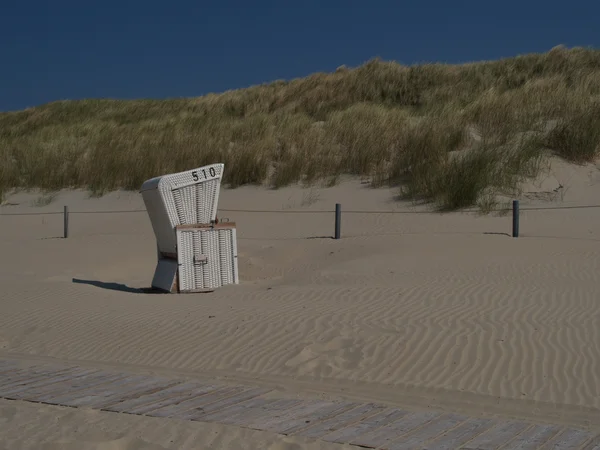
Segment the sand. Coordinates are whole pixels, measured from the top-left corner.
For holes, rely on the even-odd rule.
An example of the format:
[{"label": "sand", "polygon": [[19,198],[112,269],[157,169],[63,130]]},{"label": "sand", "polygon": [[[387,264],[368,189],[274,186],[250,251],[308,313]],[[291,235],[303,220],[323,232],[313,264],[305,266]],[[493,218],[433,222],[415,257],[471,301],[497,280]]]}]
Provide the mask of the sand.
[{"label": "sand", "polygon": [[[157,255],[152,230],[146,213],[71,214],[69,239],[62,239],[61,215],[11,215],[7,214],[60,211],[66,203],[72,212],[144,209],[140,194],[119,192],[94,200],[81,191],[61,192],[45,207],[39,194],[17,193],[0,210],[0,356],[35,361],[66,361],[94,367],[115,367],[131,371],[179,375],[272,387],[290,395],[365,400],[417,409],[430,408],[476,415],[510,417],[596,429],[600,426],[600,208],[529,211],[525,209],[600,204],[600,172],[595,165],[571,166],[554,160],[547,174],[525,187],[521,199],[521,238],[511,239],[511,217],[468,214],[423,214],[424,208],[397,201],[395,189],[372,189],[358,180],[347,180],[335,188],[287,188],[276,191],[253,187],[222,191],[219,216],[237,222],[241,285],[223,288],[211,294],[155,295],[136,291],[150,284]],[[228,427],[59,408],[4,401],[0,403],[0,447],[120,449],[149,448],[342,448],[323,443],[303,441]],[[343,206],[342,240],[332,240],[334,203]],[[273,210],[277,213],[250,213],[223,210]]]}]

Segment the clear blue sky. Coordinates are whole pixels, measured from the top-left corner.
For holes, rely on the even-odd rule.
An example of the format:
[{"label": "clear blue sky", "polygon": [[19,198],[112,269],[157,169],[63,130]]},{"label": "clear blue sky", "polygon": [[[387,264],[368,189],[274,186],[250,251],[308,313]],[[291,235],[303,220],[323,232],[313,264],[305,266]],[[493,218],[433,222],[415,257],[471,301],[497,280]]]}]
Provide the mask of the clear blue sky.
[{"label": "clear blue sky", "polygon": [[0,6],[0,111],[14,110],[62,99],[99,98],[159,98],[201,95],[275,80],[296,78],[318,71],[331,71],[341,65],[356,66],[375,56],[408,64],[423,62],[461,62],[504,57],[525,53],[546,51],[556,45],[600,47],[600,0],[543,1],[539,0],[468,1],[306,0],[297,1],[237,0],[206,1],[198,0],[166,1],[4,0]]}]

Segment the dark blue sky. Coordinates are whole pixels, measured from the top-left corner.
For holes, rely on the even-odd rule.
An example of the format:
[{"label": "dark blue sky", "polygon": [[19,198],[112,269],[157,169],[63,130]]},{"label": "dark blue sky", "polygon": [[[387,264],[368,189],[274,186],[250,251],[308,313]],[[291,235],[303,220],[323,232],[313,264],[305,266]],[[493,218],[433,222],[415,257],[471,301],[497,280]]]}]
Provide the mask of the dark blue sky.
[{"label": "dark blue sky", "polygon": [[296,78],[318,71],[332,71],[340,65],[356,66],[375,56],[408,64],[420,62],[461,62],[504,57],[531,52],[544,52],[556,45],[600,47],[600,0],[544,1],[540,0],[466,1],[454,0],[404,1],[308,0],[289,2],[282,0],[161,1],[3,0],[0,7],[0,111],[15,110],[56,100],[94,97],[127,98],[158,98],[201,95],[275,80]]}]

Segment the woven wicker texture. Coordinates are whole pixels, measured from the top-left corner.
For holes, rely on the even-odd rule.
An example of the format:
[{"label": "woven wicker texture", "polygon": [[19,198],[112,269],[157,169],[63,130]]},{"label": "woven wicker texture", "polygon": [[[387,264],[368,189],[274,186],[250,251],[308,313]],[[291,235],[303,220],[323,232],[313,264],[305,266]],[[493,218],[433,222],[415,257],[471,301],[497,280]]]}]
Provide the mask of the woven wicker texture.
[{"label": "woven wicker texture", "polygon": [[228,284],[235,284],[239,282],[237,257],[236,232],[235,228],[216,229],[202,228],[177,229],[179,276],[179,287],[182,292],[186,291],[205,290],[215,289]]}]

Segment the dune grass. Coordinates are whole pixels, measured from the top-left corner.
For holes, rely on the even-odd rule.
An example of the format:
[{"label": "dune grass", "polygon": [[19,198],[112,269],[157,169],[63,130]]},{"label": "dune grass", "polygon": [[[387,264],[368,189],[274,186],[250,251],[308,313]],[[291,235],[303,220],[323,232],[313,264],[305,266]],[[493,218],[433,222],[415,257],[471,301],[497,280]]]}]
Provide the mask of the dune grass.
[{"label": "dune grass", "polygon": [[523,179],[534,175],[541,160],[552,153],[578,164],[596,159],[600,150],[600,50],[558,47],[544,54],[531,54],[495,61],[460,65],[426,64],[408,67],[375,59],[355,69],[339,68],[335,73],[319,74],[287,82],[283,81],[191,99],[116,101],[106,100],[60,101],[25,110],[0,114],[0,194],[12,188],[40,188],[48,191],[63,188],[86,188],[98,194],[120,188],[138,190],[143,181],[156,175],[180,171],[215,162],[226,163],[224,184],[235,187],[247,184],[262,184],[277,188],[297,182],[335,184],[342,174],[370,177],[373,186],[399,186],[405,198],[435,203],[439,208],[452,210],[478,204],[489,204],[497,194],[513,194]]}]

